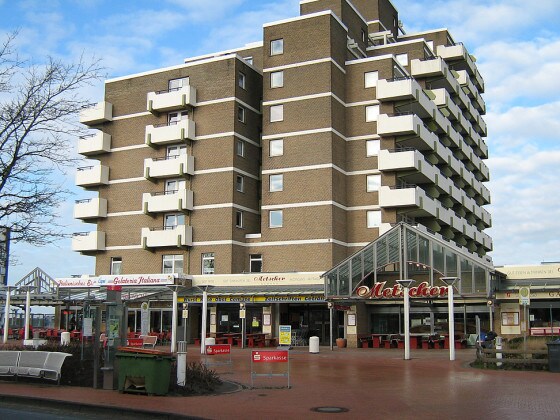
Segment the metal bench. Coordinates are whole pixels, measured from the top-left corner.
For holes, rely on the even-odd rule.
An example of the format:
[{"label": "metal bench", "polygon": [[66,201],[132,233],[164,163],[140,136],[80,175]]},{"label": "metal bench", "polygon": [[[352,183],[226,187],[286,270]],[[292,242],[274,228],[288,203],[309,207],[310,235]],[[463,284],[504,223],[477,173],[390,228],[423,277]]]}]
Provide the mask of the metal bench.
[{"label": "metal bench", "polygon": [[30,377],[46,379],[56,381],[59,385],[61,376],[61,369],[64,362],[65,358],[72,355],[68,353],[58,352],[36,351],[0,351],[0,376],[12,376],[16,378],[21,377]]}]

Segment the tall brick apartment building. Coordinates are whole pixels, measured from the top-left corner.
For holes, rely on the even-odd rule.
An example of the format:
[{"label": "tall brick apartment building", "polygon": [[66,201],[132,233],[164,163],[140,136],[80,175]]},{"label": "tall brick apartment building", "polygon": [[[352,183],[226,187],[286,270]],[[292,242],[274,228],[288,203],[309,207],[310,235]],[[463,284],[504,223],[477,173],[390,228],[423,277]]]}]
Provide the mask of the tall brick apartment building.
[{"label": "tall brick apartment building", "polygon": [[[275,335],[279,324],[291,324],[293,328],[327,338],[329,319],[321,275],[379,238],[405,225],[432,243],[439,243],[457,257],[455,271],[449,263],[438,275],[458,275],[463,260],[468,262],[473,280],[480,267],[485,278],[472,281],[470,313],[488,313],[484,308],[475,309],[477,301],[486,302],[491,261],[485,254],[493,248],[491,238],[483,231],[492,223],[484,205],[489,203],[486,133],[483,80],[471,54],[444,29],[405,35],[391,0],[301,0],[300,16],[263,25],[263,41],[233,50],[187,59],[180,65],[106,80],[104,101],[81,113],[81,122],[92,128],[92,135],[79,140],[79,152],[97,164],[78,169],[76,184],[92,191],[94,198],[76,203],[75,217],[96,226],[90,233],[74,235],[73,250],[96,257],[96,275],[176,274],[177,282],[188,278],[195,285],[210,285],[210,333],[239,329],[239,302],[247,303],[248,328]],[[344,310],[335,319],[340,333],[352,337],[384,327],[394,311],[381,316],[386,305],[350,301],[353,305],[336,307],[358,312],[358,327],[348,328]],[[151,329],[169,328],[169,304],[151,302]],[[423,309],[416,323],[437,318],[437,304]],[[180,292],[186,302],[200,303],[200,290],[196,288]],[[351,298],[356,282],[347,290],[331,290],[332,300]],[[363,280],[372,270],[353,264],[352,278]],[[138,329],[140,314],[130,304],[129,328]],[[404,275],[401,268],[385,264],[383,271]],[[438,277],[430,270],[422,277],[433,285]],[[190,318],[194,332],[198,327],[199,309]],[[424,268],[436,265],[431,257],[426,258]]]}]

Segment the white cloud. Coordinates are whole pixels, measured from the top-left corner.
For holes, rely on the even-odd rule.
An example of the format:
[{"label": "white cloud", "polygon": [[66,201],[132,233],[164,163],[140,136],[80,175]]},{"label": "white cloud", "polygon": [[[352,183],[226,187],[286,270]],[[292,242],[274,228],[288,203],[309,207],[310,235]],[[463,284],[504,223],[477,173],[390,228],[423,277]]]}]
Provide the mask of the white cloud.
[{"label": "white cloud", "polygon": [[516,106],[501,112],[490,112],[485,118],[489,128],[489,144],[491,148],[491,157],[495,152],[502,156],[514,148],[524,148],[531,147],[541,149],[559,149],[560,145],[559,141],[560,125],[560,101],[531,107]]},{"label": "white cloud", "polygon": [[491,102],[493,107],[503,108],[504,104],[513,103],[521,99],[535,101],[542,103],[551,100],[558,100],[560,89],[560,39],[539,39],[515,43],[510,43],[499,41],[486,44],[477,49],[480,70],[485,79],[487,89],[485,97],[487,101]]},{"label": "white cloud", "polygon": [[[523,0],[495,0],[491,1],[483,0],[432,0],[428,1],[408,0],[399,0],[394,2],[399,12],[400,18],[405,24],[405,30],[414,31],[444,27],[448,27],[456,41],[465,41],[467,45],[490,41],[497,38],[513,40],[529,38],[547,33],[547,21],[552,26],[557,25],[558,19],[551,21],[551,17],[560,15],[560,2],[553,0],[541,0],[529,4]],[[406,22],[414,22],[409,28]],[[527,33],[528,28],[532,31]]]},{"label": "white cloud", "polygon": [[491,159],[489,165],[492,172],[492,180],[489,186],[492,192],[492,204],[489,208],[493,219],[493,227],[488,232],[493,238],[496,250],[492,253],[495,264],[528,264],[549,260],[558,260],[558,246],[560,242],[558,235],[558,210],[560,206],[560,195],[556,194],[558,190],[557,181],[560,177],[560,151],[532,151],[534,152],[512,150],[510,155]]},{"label": "white cloud", "polygon": [[201,47],[200,53],[223,50],[233,48],[240,47],[250,42],[261,41],[263,36],[263,29],[262,27],[265,23],[299,15],[299,2],[296,0],[281,0],[275,2],[259,4],[259,8],[241,13],[228,23],[220,25],[212,30]]},{"label": "white cloud", "polygon": [[245,0],[167,0],[167,2],[182,8],[186,10],[188,14],[188,19],[197,22],[201,22],[214,21],[221,18],[241,4],[245,2]]}]

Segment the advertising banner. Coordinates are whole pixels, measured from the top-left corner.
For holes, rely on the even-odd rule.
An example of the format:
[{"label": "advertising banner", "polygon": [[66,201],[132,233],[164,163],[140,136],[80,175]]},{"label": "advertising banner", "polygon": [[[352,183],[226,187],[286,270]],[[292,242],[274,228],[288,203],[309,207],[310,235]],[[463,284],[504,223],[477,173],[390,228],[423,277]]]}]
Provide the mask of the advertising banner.
[{"label": "advertising banner", "polygon": [[279,328],[279,345],[285,345],[290,346],[291,344],[291,326],[289,325],[280,325]]}]

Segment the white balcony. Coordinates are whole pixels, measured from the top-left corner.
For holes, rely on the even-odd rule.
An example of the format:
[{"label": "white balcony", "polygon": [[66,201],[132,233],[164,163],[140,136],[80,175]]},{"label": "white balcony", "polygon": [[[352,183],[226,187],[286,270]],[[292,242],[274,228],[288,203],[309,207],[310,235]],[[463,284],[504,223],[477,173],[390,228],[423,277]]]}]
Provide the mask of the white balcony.
[{"label": "white balcony", "polygon": [[436,145],[439,141],[438,136],[427,129],[421,119],[416,115],[412,114],[396,115],[380,114],[378,118],[377,129],[379,135],[392,136],[407,136],[404,138],[396,138],[400,147],[409,147],[420,150],[436,150]]},{"label": "white balcony", "polygon": [[163,193],[158,193],[154,194],[146,193],[143,194],[143,209],[146,214],[162,212],[171,212],[176,211],[180,212],[193,209],[193,192],[190,190],[181,189]]},{"label": "white balcony", "polygon": [[111,135],[98,130],[96,133],[89,135],[80,137],[78,141],[78,153],[85,156],[91,156],[110,152],[111,146]]},{"label": "white balcony", "polygon": [[475,63],[473,59],[467,51],[463,44],[459,43],[452,46],[441,45],[437,47],[437,55],[447,61],[453,61],[462,60],[466,63],[466,68],[470,74],[476,74],[477,69]]},{"label": "white balcony", "polygon": [[105,232],[99,231],[92,231],[94,232],[77,233],[72,236],[72,250],[78,252],[90,252],[101,251],[105,250]]},{"label": "white balcony", "polygon": [[432,78],[435,76],[442,76],[431,81],[432,88],[444,88],[455,93],[461,88],[458,82],[454,77],[446,62],[441,57],[435,57],[434,59],[422,60],[417,59],[411,60],[411,75],[417,78],[423,78],[428,77]]},{"label": "white balcony", "polygon": [[90,187],[102,185],[107,185],[109,181],[109,167],[102,165],[98,165],[92,166],[78,168],[76,174],[76,185],[83,187]]},{"label": "white balcony", "polygon": [[397,188],[393,189],[386,186],[381,186],[379,190],[379,206],[383,208],[398,207],[412,207],[416,210],[411,210],[406,214],[413,217],[432,216],[437,216],[437,206],[436,201],[427,196],[425,192],[420,187],[414,186],[407,188]]},{"label": "white balcony", "polygon": [[454,74],[462,88],[464,92],[472,98],[473,98],[478,94],[478,90],[475,86],[466,70],[459,70],[454,72]]},{"label": "white balcony", "polygon": [[187,85],[180,88],[156,92],[149,92],[147,96],[147,110],[150,112],[165,112],[183,109],[189,106],[195,106],[196,102],[196,90],[193,86]]},{"label": "white balcony", "polygon": [[189,155],[181,155],[179,156],[173,156],[159,159],[157,158],[149,158],[144,160],[144,173],[146,179],[158,178],[181,177],[187,174],[192,175],[194,174],[194,157]]},{"label": "white balcony", "polygon": [[108,102],[103,101],[89,107],[83,108],[80,112],[79,119],[80,123],[84,124],[89,126],[111,121],[113,120],[112,111],[112,104]]},{"label": "white balcony", "polygon": [[490,227],[491,225],[491,217],[490,213],[486,210],[487,209],[481,208],[482,218],[482,222],[483,222],[485,226]]},{"label": "white balcony", "polygon": [[149,228],[142,228],[141,233],[143,248],[172,247],[183,247],[192,246],[192,226],[180,225],[172,229],[153,230]]},{"label": "white balcony", "polygon": [[488,251],[492,250],[493,248],[493,244],[492,240],[490,236],[483,232],[481,232],[482,240],[482,244],[484,248]]},{"label": "white balcony", "polygon": [[155,145],[162,145],[171,143],[175,143],[189,139],[193,140],[195,137],[195,122],[189,119],[179,121],[175,124],[168,125],[168,124],[154,126],[150,125],[146,127],[145,138],[145,144],[150,146]]},{"label": "white balcony", "polygon": [[429,92],[434,96],[433,101],[439,108],[442,113],[451,120],[457,120],[462,113],[457,105],[451,98],[448,92],[443,87],[438,89],[434,89]]},{"label": "white balcony", "polygon": [[83,200],[79,200],[75,202],[74,211],[74,218],[82,220],[89,220],[94,219],[103,218],[107,217],[107,200],[103,198],[93,198],[91,199]]},{"label": "white balcony", "polygon": [[491,198],[489,189],[483,184],[481,182],[480,187],[480,194],[486,203],[488,204],[491,202]]}]

